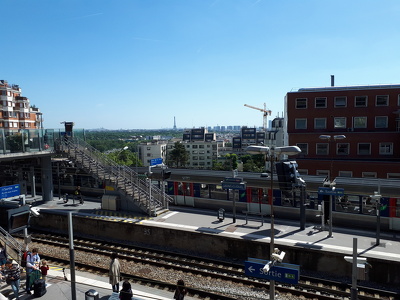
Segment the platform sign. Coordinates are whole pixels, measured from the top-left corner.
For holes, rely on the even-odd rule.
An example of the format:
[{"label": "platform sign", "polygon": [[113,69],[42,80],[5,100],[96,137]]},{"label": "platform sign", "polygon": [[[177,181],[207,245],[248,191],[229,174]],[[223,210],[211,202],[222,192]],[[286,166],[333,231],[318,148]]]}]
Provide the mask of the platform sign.
[{"label": "platform sign", "polygon": [[156,159],[152,159],[150,160],[150,164],[151,166],[158,165],[163,163],[163,159],[161,158],[154,158]]},{"label": "platform sign", "polygon": [[246,184],[244,183],[239,183],[227,182],[223,181],[222,184],[222,188],[225,189],[230,189],[245,190],[246,188]]},{"label": "platform sign", "polygon": [[240,183],[244,182],[243,181],[243,178],[239,177],[225,177],[224,180],[224,182]]},{"label": "platform sign", "polygon": [[318,194],[325,195],[343,196],[344,194],[344,189],[342,188],[337,188],[333,189],[330,187],[319,187],[318,190]]},{"label": "platform sign", "polygon": [[297,265],[282,263],[278,263],[274,266],[267,272],[264,271],[263,268],[269,261],[265,260],[253,259],[248,258],[250,260],[245,262],[245,272],[246,276],[269,280],[273,280],[289,284],[298,284],[300,269],[301,268]]},{"label": "platform sign", "polygon": [[0,199],[3,199],[18,196],[20,195],[20,187],[19,183],[14,185],[0,187]]}]

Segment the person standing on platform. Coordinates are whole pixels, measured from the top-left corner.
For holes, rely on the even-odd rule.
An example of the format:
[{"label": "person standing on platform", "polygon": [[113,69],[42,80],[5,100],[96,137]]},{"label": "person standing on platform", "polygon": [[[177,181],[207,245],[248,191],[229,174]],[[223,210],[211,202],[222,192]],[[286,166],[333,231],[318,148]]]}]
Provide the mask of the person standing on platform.
[{"label": "person standing on platform", "polygon": [[179,300],[183,300],[185,295],[186,295],[187,291],[186,287],[185,289],[185,284],[183,280],[181,279],[179,280],[178,280],[176,289],[174,294],[174,298],[173,299]]},{"label": "person standing on platform", "polygon": [[112,286],[113,293],[114,292],[119,292],[120,270],[121,269],[120,264],[118,258],[118,254],[115,252],[114,251],[111,255],[111,260],[109,270],[109,282]]},{"label": "person standing on platform", "polygon": [[42,275],[42,279],[45,281],[46,281],[47,273],[49,269],[49,265],[48,267],[46,260],[42,260],[42,263],[40,269]]},{"label": "person standing on platform", "polygon": [[5,264],[7,260],[7,258],[6,249],[4,245],[0,242],[0,268],[4,268]]},{"label": "person standing on platform", "polygon": [[122,288],[119,295],[119,299],[124,300],[131,300],[132,296],[133,298],[133,293],[131,287],[131,283],[130,285],[129,281],[125,280],[122,285]]},{"label": "person standing on platform", "polygon": [[20,276],[20,267],[18,263],[15,261],[10,259],[6,261],[4,270],[3,271],[5,279],[6,277],[6,282],[11,285],[11,287],[14,293],[15,299],[19,299]]},{"label": "person standing on platform", "polygon": [[36,271],[40,272],[39,269],[40,257],[38,253],[38,249],[34,248],[30,254],[29,252],[27,256],[26,267],[26,292],[31,295],[31,287],[33,283],[36,278],[34,278],[34,271]]}]

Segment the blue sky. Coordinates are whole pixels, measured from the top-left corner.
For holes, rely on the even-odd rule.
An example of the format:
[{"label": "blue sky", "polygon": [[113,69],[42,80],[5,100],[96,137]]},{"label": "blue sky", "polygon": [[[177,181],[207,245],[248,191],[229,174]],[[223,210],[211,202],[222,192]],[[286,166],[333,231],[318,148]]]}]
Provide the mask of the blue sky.
[{"label": "blue sky", "polygon": [[2,59],[0,78],[21,86],[23,94],[44,113],[44,128],[61,128],[61,121],[74,121],[76,128],[141,129],[173,128],[174,117],[179,128],[226,125],[262,126],[262,113],[243,106],[247,104],[262,108],[265,102],[274,117],[284,112],[284,97],[287,92],[304,87],[321,87],[330,85],[330,75],[335,75],[335,84],[344,86],[400,83],[400,1],[337,0],[116,0],[1,0],[3,32],[0,52]]}]

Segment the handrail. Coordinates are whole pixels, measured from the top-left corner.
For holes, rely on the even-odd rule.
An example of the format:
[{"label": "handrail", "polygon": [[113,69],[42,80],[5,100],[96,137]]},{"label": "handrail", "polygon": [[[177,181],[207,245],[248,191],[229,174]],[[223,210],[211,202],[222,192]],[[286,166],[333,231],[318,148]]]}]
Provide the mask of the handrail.
[{"label": "handrail", "polygon": [[[174,198],[164,193],[157,187],[151,184],[150,185],[150,180],[144,180],[138,177],[138,173],[131,168],[116,163],[105,155],[81,139],[75,137],[62,140],[60,140],[60,150],[66,150],[70,157],[83,166],[89,169],[89,172],[101,178],[107,179],[115,184],[119,188],[124,191],[126,195],[131,197],[136,204],[143,208],[151,215],[153,209],[157,207],[162,208],[165,206],[165,201],[172,202]],[[128,194],[128,189],[132,189],[132,195]],[[134,199],[136,194],[139,199]],[[144,195],[144,199],[140,198]]]},{"label": "handrail", "polygon": [[21,253],[22,253],[23,246],[8,233],[5,229],[0,226],[0,232],[5,236],[6,242],[7,244],[7,242],[12,245],[13,248],[18,250],[20,254]]}]

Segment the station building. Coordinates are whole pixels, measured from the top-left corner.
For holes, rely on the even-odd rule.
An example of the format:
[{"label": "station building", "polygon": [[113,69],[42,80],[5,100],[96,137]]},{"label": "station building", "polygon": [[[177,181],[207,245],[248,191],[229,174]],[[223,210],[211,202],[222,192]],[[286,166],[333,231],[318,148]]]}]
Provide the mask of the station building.
[{"label": "station building", "polygon": [[369,86],[334,86],[318,88],[302,88],[296,91],[287,93],[285,100],[285,130],[287,134],[285,144],[290,145],[298,145],[303,152],[296,158],[300,173],[310,175],[318,175],[329,176],[333,179],[338,176],[347,177],[400,179],[400,85],[371,85]]}]

